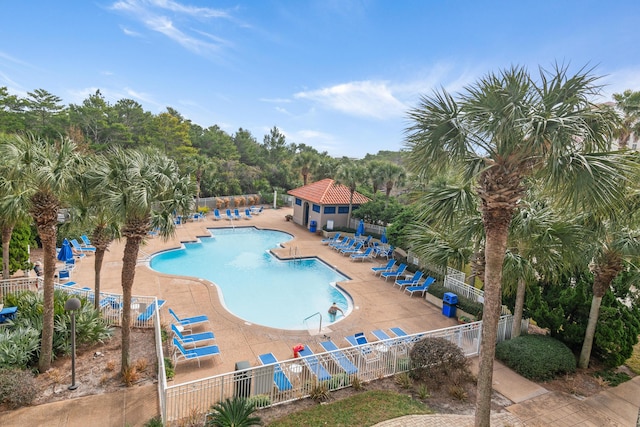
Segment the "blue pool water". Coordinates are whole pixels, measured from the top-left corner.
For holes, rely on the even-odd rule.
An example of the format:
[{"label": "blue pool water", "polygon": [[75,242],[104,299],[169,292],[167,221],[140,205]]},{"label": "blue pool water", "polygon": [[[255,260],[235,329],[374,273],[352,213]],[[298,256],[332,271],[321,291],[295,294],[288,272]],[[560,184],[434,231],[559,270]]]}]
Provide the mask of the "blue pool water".
[{"label": "blue pool water", "polygon": [[185,248],[160,253],[151,258],[151,269],[164,273],[196,277],[209,280],[219,285],[226,308],[235,315],[251,323],[282,329],[296,329],[317,328],[320,319],[316,316],[304,323],[304,319],[318,312],[322,313],[323,325],[329,324],[327,310],[334,300],[348,315],[350,298],[333,284],[349,279],[316,258],[288,261],[280,261],[267,251],[292,238],[289,234],[271,230],[259,230],[251,227],[231,229],[212,229],[213,238],[204,238],[199,242],[185,244]]}]

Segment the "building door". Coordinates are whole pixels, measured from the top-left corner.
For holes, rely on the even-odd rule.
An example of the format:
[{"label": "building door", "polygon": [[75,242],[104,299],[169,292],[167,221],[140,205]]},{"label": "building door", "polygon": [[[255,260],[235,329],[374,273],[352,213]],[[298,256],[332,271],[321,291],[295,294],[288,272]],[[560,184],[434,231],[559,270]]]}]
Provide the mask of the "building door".
[{"label": "building door", "polygon": [[306,227],[308,226],[309,218],[309,204],[308,202],[304,202],[303,215],[303,223],[302,225]]}]

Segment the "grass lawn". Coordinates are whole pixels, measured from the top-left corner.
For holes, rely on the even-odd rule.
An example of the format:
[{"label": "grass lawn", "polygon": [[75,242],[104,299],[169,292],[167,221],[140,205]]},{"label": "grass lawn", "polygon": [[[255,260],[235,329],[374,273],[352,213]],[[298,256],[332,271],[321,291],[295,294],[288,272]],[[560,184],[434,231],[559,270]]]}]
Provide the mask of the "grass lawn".
[{"label": "grass lawn", "polygon": [[326,425],[337,426],[370,426],[383,421],[401,416],[432,413],[425,404],[411,398],[410,396],[388,391],[367,391],[342,400],[324,405],[319,405],[306,410],[291,414],[270,424],[269,427],[277,427],[322,426]]}]

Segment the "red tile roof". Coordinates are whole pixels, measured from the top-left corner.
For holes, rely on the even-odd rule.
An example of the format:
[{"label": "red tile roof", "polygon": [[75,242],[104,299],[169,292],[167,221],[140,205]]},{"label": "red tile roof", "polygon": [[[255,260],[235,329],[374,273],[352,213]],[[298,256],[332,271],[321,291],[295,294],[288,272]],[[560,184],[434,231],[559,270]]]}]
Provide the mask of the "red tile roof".
[{"label": "red tile roof", "polygon": [[[341,184],[336,184],[334,180],[330,179],[324,179],[296,189],[289,190],[288,194],[298,198],[322,205],[348,205],[350,200],[350,192],[349,188]],[[362,204],[371,200],[356,191],[353,196],[353,204]]]}]

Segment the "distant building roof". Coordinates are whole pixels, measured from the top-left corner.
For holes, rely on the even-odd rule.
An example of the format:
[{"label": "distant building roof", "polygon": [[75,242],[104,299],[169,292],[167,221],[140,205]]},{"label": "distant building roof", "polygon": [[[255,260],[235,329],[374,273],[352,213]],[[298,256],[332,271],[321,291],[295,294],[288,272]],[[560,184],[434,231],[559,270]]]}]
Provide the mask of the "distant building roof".
[{"label": "distant building roof", "polygon": [[[298,198],[310,201],[310,202],[322,205],[349,205],[351,194],[349,188],[341,184],[336,184],[333,179],[324,179],[299,188],[288,191],[288,194]],[[353,204],[362,204],[371,200],[356,191],[353,196]]]}]

